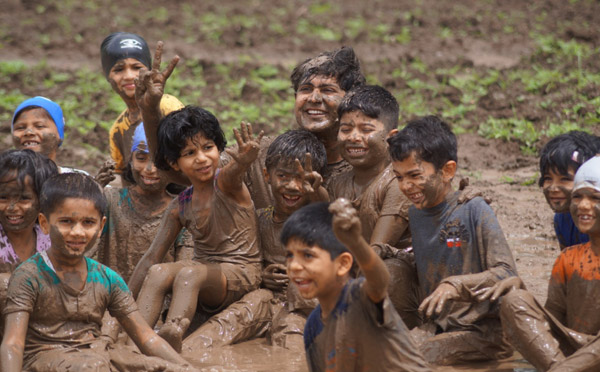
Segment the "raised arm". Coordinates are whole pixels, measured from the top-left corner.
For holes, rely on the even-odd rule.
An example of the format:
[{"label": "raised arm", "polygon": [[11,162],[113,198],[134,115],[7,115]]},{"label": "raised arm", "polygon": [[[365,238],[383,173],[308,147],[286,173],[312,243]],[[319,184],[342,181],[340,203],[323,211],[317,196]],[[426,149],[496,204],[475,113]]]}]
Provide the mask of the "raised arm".
[{"label": "raised arm", "polygon": [[306,153],[304,162],[305,166],[303,167],[299,159],[295,159],[295,163],[298,171],[302,176],[302,182],[303,192],[308,195],[308,199],[312,202],[329,201],[329,195],[326,189],[322,186],[323,180],[322,175],[312,169],[312,157],[310,153]]},{"label": "raised arm", "polygon": [[366,293],[371,301],[375,303],[381,302],[386,296],[390,279],[390,275],[384,263],[375,252],[368,244],[362,236],[360,220],[355,209],[352,206],[350,201],[341,197],[331,204],[329,209],[333,216],[333,230],[337,238],[351,251],[366,279],[365,286]]},{"label": "raised arm", "polygon": [[136,266],[134,271],[129,281],[128,285],[134,296],[137,297],[148,271],[151,266],[162,261],[167,251],[173,244],[182,228],[179,218],[178,200],[176,197],[170,204],[167,210],[163,215],[159,229],[150,247],[142,257]]},{"label": "raised arm", "polygon": [[29,318],[29,313],[25,311],[11,313],[5,316],[5,330],[2,342],[0,346],[0,370],[6,372],[20,372],[22,367],[23,359],[23,354]]}]

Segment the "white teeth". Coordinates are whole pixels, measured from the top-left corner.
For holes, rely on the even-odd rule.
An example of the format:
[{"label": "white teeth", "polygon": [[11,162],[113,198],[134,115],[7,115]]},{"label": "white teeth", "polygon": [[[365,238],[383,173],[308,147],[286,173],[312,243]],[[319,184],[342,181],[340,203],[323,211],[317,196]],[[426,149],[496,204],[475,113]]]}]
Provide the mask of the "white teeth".
[{"label": "white teeth", "polygon": [[27,141],[26,143],[25,141],[23,145],[26,147],[36,146],[40,144],[37,142]]},{"label": "white teeth", "polygon": [[313,115],[317,115],[324,114],[324,112],[323,111],[315,110],[307,110],[308,114]]},{"label": "white teeth", "polygon": [[361,154],[366,152],[367,150],[363,148],[349,148],[348,151],[349,153],[356,154]]},{"label": "white teeth", "polygon": [[22,218],[21,216],[7,216],[7,219],[13,221],[14,221],[18,220]]}]

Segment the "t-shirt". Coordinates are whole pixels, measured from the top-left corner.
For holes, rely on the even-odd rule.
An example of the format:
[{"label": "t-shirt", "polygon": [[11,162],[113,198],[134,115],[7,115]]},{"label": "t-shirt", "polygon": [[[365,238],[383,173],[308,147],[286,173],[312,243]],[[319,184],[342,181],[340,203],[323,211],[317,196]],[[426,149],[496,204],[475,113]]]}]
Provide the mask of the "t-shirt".
[{"label": "t-shirt", "polygon": [[579,244],[585,243],[589,241],[589,236],[580,232],[576,226],[569,211],[562,213],[555,213],[554,218],[554,226],[556,235],[559,242],[563,247],[568,247]]},{"label": "t-shirt", "polygon": [[364,288],[364,278],[349,280],[341,292],[334,309],[324,321],[322,317],[320,304],[310,315],[305,326],[304,337],[307,361],[310,371],[430,371],[430,370],[411,338],[409,332],[387,296],[381,304],[375,304],[368,297]]},{"label": "t-shirt", "polygon": [[[481,196],[474,198],[465,203],[458,204],[459,191],[449,194],[444,202],[436,206],[419,210],[413,206],[409,209],[409,221],[412,234],[413,246],[420,289],[425,297],[431,294],[441,282],[452,284],[458,291],[462,301],[471,301],[476,290],[490,287],[505,278],[517,275],[516,267],[508,244],[493,211]],[[467,327],[495,312],[494,317],[498,315],[489,302],[476,303],[455,301],[449,307],[448,315],[439,317],[435,322],[445,331]]]},{"label": "t-shirt", "polygon": [[[15,252],[13,247],[8,238],[1,224],[0,225],[0,273],[11,273],[22,262]],[[34,226],[34,230],[36,237],[36,252],[42,252],[47,250],[50,246],[50,237],[42,232],[40,226],[36,223]]]},{"label": "t-shirt", "polygon": [[137,306],[123,279],[111,269],[85,256],[88,273],[84,289],[79,291],[61,282],[45,253],[37,253],[17,268],[12,275],[9,285],[6,305],[3,312],[4,315],[24,311],[30,313],[24,352],[24,363],[37,352],[64,347],[84,347],[101,335],[102,317],[107,309],[113,317],[120,318],[137,310]]},{"label": "t-shirt", "polygon": [[[363,236],[367,242],[370,242],[372,234],[375,228],[378,218],[386,216],[393,216],[399,219],[403,219],[408,225],[408,210],[411,204],[408,200],[401,192],[390,164],[375,178],[370,183],[359,196],[354,189],[354,171],[348,171],[341,174],[331,180],[328,186],[328,190],[330,195],[330,201],[342,197],[346,198],[352,201],[353,206],[357,209],[361,223]],[[403,248],[410,245],[410,232],[408,228],[397,241],[382,242],[396,247]]]},{"label": "t-shirt", "polygon": [[[115,163],[115,173],[122,173],[126,166],[128,159],[126,158],[131,152],[132,142],[132,138],[135,130],[140,121],[132,123],[129,118],[129,112],[126,108],[118,117],[113,124],[109,132],[109,143],[111,156]],[[171,112],[185,107],[178,99],[170,95],[164,94],[160,103],[160,111],[162,116],[165,116]]]},{"label": "t-shirt", "polygon": [[579,332],[595,336],[600,330],[600,318],[598,314],[600,307],[600,258],[593,252],[590,242],[583,244],[572,246],[561,252],[553,267],[548,289],[548,295],[545,308],[563,324],[569,328]]},{"label": "t-shirt", "polygon": [[[114,270],[124,279],[128,281],[138,262],[150,246],[159,229],[160,223],[166,207],[161,211],[149,211],[145,209],[137,210],[131,195],[131,188],[106,188],[104,193],[108,202],[107,218],[101,238],[98,244],[97,253],[98,261],[108,266]],[[193,255],[193,242],[191,236],[186,229],[182,229],[168,255],[166,262],[187,258],[191,259]],[[140,196],[140,204],[144,204],[144,198]]]}]

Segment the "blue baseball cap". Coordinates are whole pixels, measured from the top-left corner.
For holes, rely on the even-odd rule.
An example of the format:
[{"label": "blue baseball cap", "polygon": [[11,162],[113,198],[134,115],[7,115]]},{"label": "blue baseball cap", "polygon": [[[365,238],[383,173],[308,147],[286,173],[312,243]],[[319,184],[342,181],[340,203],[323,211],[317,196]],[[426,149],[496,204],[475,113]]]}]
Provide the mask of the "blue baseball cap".
[{"label": "blue baseball cap", "polygon": [[47,111],[47,112],[55,123],[59,136],[61,140],[59,146],[61,145],[64,139],[64,131],[65,121],[61,107],[56,103],[47,98],[40,96],[36,96],[36,97],[28,99],[23,102],[19,105],[15,111],[12,119],[11,130],[12,131],[16,119],[19,114],[25,109],[29,107],[37,107],[42,108]]},{"label": "blue baseball cap", "polygon": [[137,150],[145,153],[149,153],[147,141],[145,134],[144,127],[142,121],[136,128],[133,135],[132,146],[131,151],[132,153]]}]

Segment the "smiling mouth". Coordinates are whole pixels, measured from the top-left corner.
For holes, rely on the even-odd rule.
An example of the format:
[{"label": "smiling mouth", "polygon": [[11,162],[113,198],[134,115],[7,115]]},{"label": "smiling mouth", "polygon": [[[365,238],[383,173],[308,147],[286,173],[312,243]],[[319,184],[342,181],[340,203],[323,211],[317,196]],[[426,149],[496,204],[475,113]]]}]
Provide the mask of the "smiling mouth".
[{"label": "smiling mouth", "polygon": [[39,146],[39,142],[35,141],[26,141],[22,143],[22,145],[24,148],[28,148],[35,147]]},{"label": "smiling mouth", "polygon": [[361,148],[353,147],[351,148],[346,148],[346,150],[349,155],[358,157],[362,156],[368,152],[368,148],[360,147]]},{"label": "smiling mouth", "polygon": [[84,241],[80,242],[66,242],[66,245],[73,250],[78,251],[80,251],[84,249],[86,245],[86,242]]},{"label": "smiling mouth", "polygon": [[323,116],[327,113],[325,111],[312,109],[309,109],[305,111],[311,116]]},{"label": "smiling mouth", "polygon": [[412,202],[416,204],[421,201],[424,195],[420,192],[416,192],[418,193],[408,194],[407,196]]},{"label": "smiling mouth", "polygon": [[145,184],[155,184],[159,182],[160,180],[160,178],[156,177],[150,177],[140,176],[142,180],[143,180]]},{"label": "smiling mouth", "polygon": [[282,194],[282,198],[284,201],[288,206],[292,206],[296,204],[299,200],[300,202],[301,196],[299,195],[290,195]]},{"label": "smiling mouth", "polygon": [[296,278],[292,280],[301,292],[304,291],[306,291],[310,285],[311,285],[312,281],[307,279]]},{"label": "smiling mouth", "polygon": [[15,225],[20,223],[24,221],[24,217],[22,216],[6,216],[9,223]]}]

